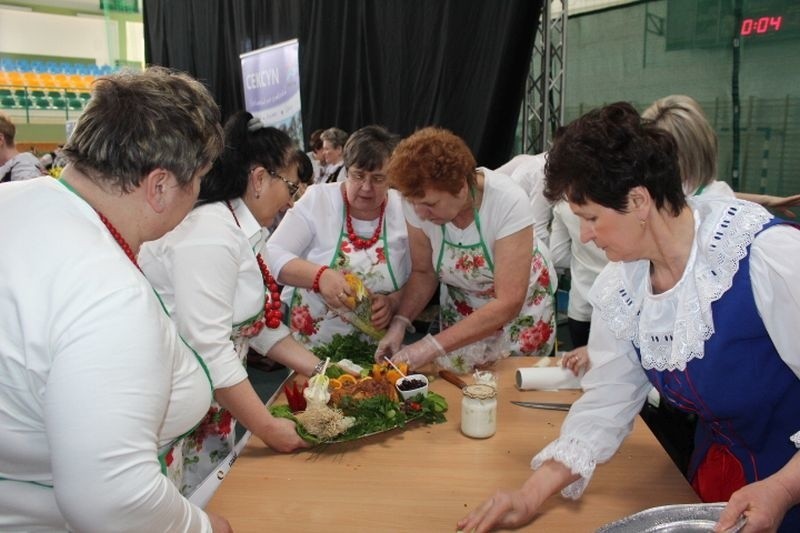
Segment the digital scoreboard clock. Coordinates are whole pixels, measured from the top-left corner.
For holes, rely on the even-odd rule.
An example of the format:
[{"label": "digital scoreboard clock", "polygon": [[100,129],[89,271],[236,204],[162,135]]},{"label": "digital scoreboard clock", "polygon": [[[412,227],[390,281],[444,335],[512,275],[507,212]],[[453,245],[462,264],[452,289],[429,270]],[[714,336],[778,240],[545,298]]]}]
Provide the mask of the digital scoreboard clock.
[{"label": "digital scoreboard clock", "polygon": [[744,41],[752,44],[795,39],[800,39],[800,0],[741,0],[741,22],[736,21],[734,9],[736,0],[668,0],[666,26],[667,50],[721,47],[730,47],[734,37],[739,37]]},{"label": "digital scoreboard clock", "polygon": [[783,16],[764,16],[757,18],[743,18],[739,34],[743,37],[754,35],[759,35],[778,32],[781,30],[783,21]]}]

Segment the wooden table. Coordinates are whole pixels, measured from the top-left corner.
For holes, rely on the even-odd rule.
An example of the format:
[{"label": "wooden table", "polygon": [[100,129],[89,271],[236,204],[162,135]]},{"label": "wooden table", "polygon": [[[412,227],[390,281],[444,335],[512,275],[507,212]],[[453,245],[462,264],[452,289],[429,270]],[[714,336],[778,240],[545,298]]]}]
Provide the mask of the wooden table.
[{"label": "wooden table", "polygon": [[[514,386],[514,369],[535,363],[531,358],[510,358],[499,362],[496,367],[499,378],[497,434],[483,441],[464,437],[460,432],[460,389],[438,378],[430,388],[446,397],[450,407],[445,424],[427,426],[413,424],[401,429],[355,441],[288,454],[274,454],[258,439],[252,438],[206,509],[227,517],[236,533],[329,531],[336,532],[454,532],[456,522],[498,488],[518,488],[530,474],[531,457],[557,436],[566,412],[524,408],[509,404],[510,400],[573,402],[581,391],[518,391]],[[663,504],[692,503],[700,501],[642,420],[638,419],[632,432],[611,462],[599,466],[584,496],[578,501],[567,500],[558,495],[551,497],[528,529],[546,532],[590,532],[602,525],[642,509]]]}]

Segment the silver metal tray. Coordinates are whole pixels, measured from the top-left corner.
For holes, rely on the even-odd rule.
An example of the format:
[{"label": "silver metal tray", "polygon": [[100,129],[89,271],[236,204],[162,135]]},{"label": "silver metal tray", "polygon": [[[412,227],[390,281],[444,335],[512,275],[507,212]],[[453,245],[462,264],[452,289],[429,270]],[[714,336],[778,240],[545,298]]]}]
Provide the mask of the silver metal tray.
[{"label": "silver metal tray", "polygon": [[712,532],[725,505],[723,502],[716,504],[696,504],[670,505],[650,508],[605,525],[598,529],[596,533],[703,533]]}]

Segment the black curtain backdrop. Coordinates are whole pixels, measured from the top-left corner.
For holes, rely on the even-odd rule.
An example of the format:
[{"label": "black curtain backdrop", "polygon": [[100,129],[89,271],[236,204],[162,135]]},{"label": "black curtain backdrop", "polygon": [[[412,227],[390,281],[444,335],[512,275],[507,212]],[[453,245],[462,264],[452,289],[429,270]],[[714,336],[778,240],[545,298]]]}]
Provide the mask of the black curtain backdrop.
[{"label": "black curtain backdrop", "polygon": [[315,129],[336,126],[350,132],[368,124],[377,123],[405,136],[426,125],[444,126],[466,139],[480,164],[494,169],[510,157],[532,51],[542,0],[143,0],[146,62],[184,70],[208,84],[226,116],[244,107],[239,54],[298,37],[304,129],[306,136]]}]

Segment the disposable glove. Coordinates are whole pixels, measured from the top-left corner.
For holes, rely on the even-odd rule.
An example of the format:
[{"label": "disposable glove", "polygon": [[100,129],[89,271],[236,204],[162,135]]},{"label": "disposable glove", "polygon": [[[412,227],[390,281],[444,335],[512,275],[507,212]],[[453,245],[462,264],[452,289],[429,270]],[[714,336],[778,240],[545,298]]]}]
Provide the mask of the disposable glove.
[{"label": "disposable glove", "polygon": [[415,343],[405,347],[395,354],[392,358],[393,363],[406,362],[409,366],[409,368],[414,369],[421,367],[430,362],[435,358],[447,354],[441,345],[431,334],[427,334],[425,337]]},{"label": "disposable glove", "polygon": [[390,357],[395,353],[399,351],[405,336],[406,329],[411,323],[409,319],[400,315],[395,315],[392,320],[386,334],[379,342],[374,357],[375,361],[379,363],[385,358]]}]

